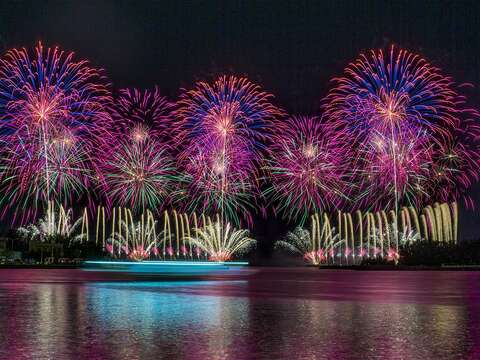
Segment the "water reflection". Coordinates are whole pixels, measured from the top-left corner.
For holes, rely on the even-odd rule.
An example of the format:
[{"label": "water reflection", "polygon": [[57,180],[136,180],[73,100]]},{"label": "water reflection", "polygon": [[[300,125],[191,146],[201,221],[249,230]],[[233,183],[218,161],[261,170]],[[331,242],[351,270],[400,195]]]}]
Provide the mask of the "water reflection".
[{"label": "water reflection", "polygon": [[[326,272],[276,269],[263,271],[247,280],[230,281],[176,282],[116,282],[86,278],[76,272],[66,275],[43,273],[45,278],[12,282],[11,275],[27,280],[29,273],[0,274],[0,359],[225,359],[367,359],[477,359],[480,353],[480,273],[390,273]],[[60,282],[61,275],[68,278],[74,282]],[[56,282],[48,283],[50,276]]]},{"label": "water reflection", "polygon": [[[229,299],[222,296],[211,296],[206,289],[207,295],[200,295],[203,288],[207,289],[214,286],[217,291],[221,291],[223,283],[199,282],[187,283],[183,282],[165,283],[152,282],[148,283],[98,284],[88,287],[89,297],[88,306],[92,309],[90,321],[96,322],[106,332],[105,343],[115,348],[113,358],[134,358],[141,354],[140,358],[154,358],[159,355],[166,354],[174,355],[180,358],[194,358],[199,352],[216,354],[233,345],[238,324],[231,319],[249,320],[243,318],[243,314],[248,314],[248,298]],[[117,346],[116,342],[120,336],[124,346]],[[242,286],[241,282],[236,282],[236,286]]]}]

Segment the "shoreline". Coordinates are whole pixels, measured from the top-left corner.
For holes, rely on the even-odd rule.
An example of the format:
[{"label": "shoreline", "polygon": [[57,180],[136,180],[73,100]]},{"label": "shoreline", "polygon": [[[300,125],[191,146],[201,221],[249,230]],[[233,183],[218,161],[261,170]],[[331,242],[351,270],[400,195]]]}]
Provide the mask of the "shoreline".
[{"label": "shoreline", "polygon": [[344,270],[367,271],[480,271],[480,265],[440,265],[436,266],[418,265],[355,265],[351,265],[339,266],[331,265],[329,266],[319,266],[319,270]]},{"label": "shoreline", "polygon": [[[277,266],[257,264],[249,267],[270,268],[280,267],[293,269],[310,268],[317,268],[320,270],[333,270],[368,271],[480,271],[480,265],[446,265],[432,266],[416,265],[412,266],[404,265],[362,265],[332,265],[316,266],[312,265],[298,266]],[[0,264],[0,269],[62,269],[80,269],[84,267],[80,264]]]}]

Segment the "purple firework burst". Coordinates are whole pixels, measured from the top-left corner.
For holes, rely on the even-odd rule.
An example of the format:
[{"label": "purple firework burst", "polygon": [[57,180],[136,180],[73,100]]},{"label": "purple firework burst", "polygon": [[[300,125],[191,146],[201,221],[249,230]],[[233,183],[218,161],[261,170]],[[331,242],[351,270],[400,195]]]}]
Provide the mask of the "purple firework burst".
[{"label": "purple firework burst", "polygon": [[336,209],[346,202],[352,185],[348,181],[348,169],[347,162],[350,152],[350,147],[344,140],[344,134],[340,132],[333,132],[326,124],[316,117],[291,117],[286,121],[278,124],[272,145],[269,149],[269,157],[267,170],[272,186],[265,192],[276,205],[276,210],[284,214],[289,218],[301,218],[302,223],[313,213]]},{"label": "purple firework burst", "polygon": [[147,210],[159,210],[174,193],[176,176],[175,166],[170,145],[166,140],[171,119],[172,105],[155,87],[155,91],[122,90],[114,105],[112,129],[109,135],[105,138],[104,145],[100,151],[98,164],[101,181],[101,187],[105,190],[110,204],[129,207],[139,212],[143,212]]},{"label": "purple firework burst", "polygon": [[245,78],[239,78],[232,76],[224,76],[219,78],[212,84],[201,82],[196,84],[194,89],[184,92],[177,104],[178,132],[177,144],[182,150],[179,156],[179,164],[189,180],[187,190],[188,202],[187,206],[188,210],[210,213],[218,212],[237,224],[243,219],[251,223],[251,210],[255,208],[254,203],[260,195],[258,184],[258,172],[259,164],[262,160],[265,147],[270,135],[273,121],[284,113],[270,102],[272,96],[260,90],[259,86],[255,85]]},{"label": "purple firework burst", "polygon": [[32,53],[24,48],[10,50],[0,61],[0,94],[1,140],[5,145],[2,154],[1,202],[5,210],[13,208],[16,215],[21,215],[21,223],[36,216],[37,209],[49,199],[65,204],[71,202],[73,194],[78,195],[90,186],[92,179],[92,170],[91,157],[93,140],[98,136],[103,122],[108,121],[109,115],[106,110],[110,101],[108,86],[100,70],[90,67],[86,60],[75,61],[73,53],[65,53],[57,48],[44,49],[40,42]]},{"label": "purple firework burst", "polygon": [[[362,184],[356,204],[367,205],[377,208],[404,205],[421,206],[427,202],[458,198],[476,177],[475,170],[479,164],[479,144],[477,135],[467,135],[465,130],[472,134],[478,134],[476,125],[468,124],[478,118],[477,111],[465,107],[465,97],[460,95],[452,79],[443,75],[438,69],[419,56],[392,46],[386,53],[381,50],[363,54],[346,68],[344,76],[333,80],[335,84],[325,99],[325,115],[330,125],[350,135],[352,144],[358,149],[358,157],[352,164],[352,172],[361,177],[358,183]],[[376,143],[380,141],[383,145],[379,147]]]}]

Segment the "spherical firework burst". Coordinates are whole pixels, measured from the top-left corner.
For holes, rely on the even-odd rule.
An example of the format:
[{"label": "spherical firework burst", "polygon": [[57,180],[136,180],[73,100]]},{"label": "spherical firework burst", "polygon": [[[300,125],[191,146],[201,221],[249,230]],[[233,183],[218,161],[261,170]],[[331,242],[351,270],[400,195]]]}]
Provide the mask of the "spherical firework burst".
[{"label": "spherical firework burst", "polygon": [[203,82],[197,83],[194,89],[184,92],[179,100],[176,114],[179,120],[177,141],[183,149],[179,157],[179,164],[190,180],[188,185],[189,209],[210,213],[221,212],[229,220],[238,224],[240,217],[250,222],[253,202],[260,194],[258,187],[258,168],[266,142],[269,137],[272,122],[283,113],[270,102],[271,95],[261,91],[259,87],[246,79],[232,76],[222,76],[211,85]]},{"label": "spherical firework burst", "polygon": [[266,192],[276,205],[276,210],[282,212],[289,218],[301,218],[302,224],[311,213],[323,211],[340,206],[343,201],[347,199],[351,186],[348,182],[346,165],[350,150],[348,144],[342,140],[342,133],[332,131],[317,117],[292,117],[283,123],[278,124],[272,145],[269,150],[269,158],[267,168],[272,185]]},{"label": "spherical firework burst", "polygon": [[[457,134],[465,125],[466,119],[472,115],[477,118],[477,113],[465,107],[465,98],[457,93],[457,88],[451,78],[444,76],[439,70],[417,55],[392,47],[385,55],[383,51],[371,51],[348,66],[343,77],[333,79],[336,85],[329,93],[325,100],[325,115],[331,125],[350,134],[352,143],[359,150],[359,158],[354,163],[354,172],[362,175],[361,203],[369,203],[377,207],[404,204],[421,205],[422,201],[443,200],[445,196],[437,194],[456,192],[452,183],[442,182],[439,176],[452,175],[448,163],[456,162],[452,168],[457,169],[461,161],[460,187],[468,186],[478,165],[478,138],[469,140]],[[467,151],[460,150],[467,148],[463,142],[473,140]],[[379,196],[380,193],[393,196],[393,201],[387,200],[388,196]],[[383,145],[379,148],[375,143],[379,138]],[[456,154],[462,154],[460,159]]]},{"label": "spherical firework burst", "polygon": [[106,140],[99,157],[99,165],[102,182],[102,186],[113,204],[129,207],[144,213],[147,209],[156,210],[174,193],[176,173],[170,147],[163,139],[167,136],[164,130],[168,128],[172,106],[155,87],[155,91],[122,90],[114,106],[112,132]]},{"label": "spherical firework burst", "polygon": [[387,134],[394,128],[400,129],[416,126],[438,135],[449,136],[445,129],[458,124],[459,106],[462,101],[454,89],[453,81],[448,77],[443,76],[437,68],[431,65],[419,56],[404,50],[400,50],[392,46],[386,55],[382,50],[372,51],[366,55],[362,54],[359,59],[349,65],[345,70],[345,76],[333,80],[336,85],[326,97],[325,114],[329,120],[352,129],[360,135],[367,133],[372,129]]},{"label": "spherical firework burst", "polygon": [[155,210],[171,195],[174,188],[173,182],[175,171],[174,163],[168,151],[168,147],[164,146],[154,139],[145,139],[141,141],[121,141],[108,153],[101,166],[105,185],[112,202],[119,205],[129,207],[135,210],[143,212],[148,209]]},{"label": "spherical firework burst", "polygon": [[90,161],[92,140],[99,135],[100,124],[109,117],[106,109],[110,100],[108,88],[100,71],[89,66],[87,61],[81,60],[75,62],[73,53],[65,53],[57,48],[46,49],[39,43],[32,54],[25,49],[12,49],[0,61],[0,95],[1,137],[4,144],[1,192],[1,203],[7,207],[15,207],[22,212],[23,219],[35,214],[37,207],[49,199],[64,203],[70,199],[72,189],[78,192],[89,186],[91,180]]}]

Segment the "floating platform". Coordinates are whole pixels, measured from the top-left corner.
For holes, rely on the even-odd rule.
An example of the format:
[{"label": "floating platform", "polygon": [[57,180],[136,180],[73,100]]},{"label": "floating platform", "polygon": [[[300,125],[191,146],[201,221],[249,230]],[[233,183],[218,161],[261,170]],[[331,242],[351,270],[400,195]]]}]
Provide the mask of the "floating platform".
[{"label": "floating platform", "polygon": [[129,261],[85,261],[82,265],[82,269],[89,271],[122,273],[134,275],[151,275],[169,277],[198,277],[210,275],[218,275],[233,274],[248,266],[248,262],[233,261],[229,262],[188,261],[143,261],[139,262]]}]

